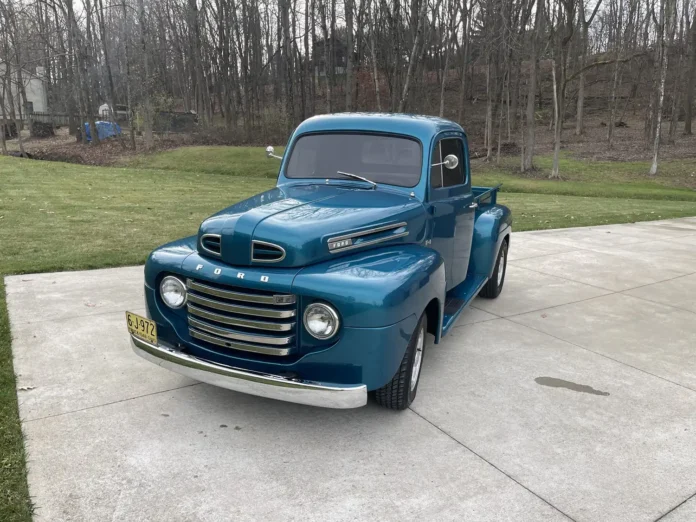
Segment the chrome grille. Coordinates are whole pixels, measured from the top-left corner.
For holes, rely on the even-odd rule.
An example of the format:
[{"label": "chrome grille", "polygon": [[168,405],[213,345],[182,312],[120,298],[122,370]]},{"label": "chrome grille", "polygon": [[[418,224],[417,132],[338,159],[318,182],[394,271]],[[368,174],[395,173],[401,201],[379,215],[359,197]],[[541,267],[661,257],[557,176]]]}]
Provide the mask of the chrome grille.
[{"label": "chrome grille", "polygon": [[295,344],[297,307],[295,296],[290,294],[279,294],[224,286],[213,283],[187,279],[188,298],[187,303],[189,331],[191,337],[216,346],[260,354],[281,356],[290,354]]}]

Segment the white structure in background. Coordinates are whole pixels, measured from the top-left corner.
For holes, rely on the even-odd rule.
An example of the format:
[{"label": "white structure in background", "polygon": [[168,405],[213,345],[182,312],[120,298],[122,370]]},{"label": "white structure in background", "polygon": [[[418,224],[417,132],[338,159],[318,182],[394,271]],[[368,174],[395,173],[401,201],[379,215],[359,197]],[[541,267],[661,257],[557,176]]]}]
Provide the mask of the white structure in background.
[{"label": "white structure in background", "polygon": [[[117,120],[122,119],[128,119],[128,109],[127,105],[122,105],[116,104],[115,107],[114,116]],[[111,116],[110,114],[111,112],[108,103],[104,103],[98,108],[98,112],[99,116],[102,120],[109,120]]]},{"label": "white structure in background", "polygon": [[[26,95],[26,107],[24,103],[19,86],[19,76],[14,68],[11,68],[11,73],[12,79],[11,83],[12,95],[14,101],[15,113],[19,117],[19,107],[22,107],[21,113],[25,119],[34,112],[48,112],[48,97],[44,69],[43,67],[36,67],[36,72],[31,72],[23,69],[21,75],[22,81]],[[2,95],[8,119],[10,119],[10,105],[8,93],[3,91],[2,87],[4,83],[0,82],[0,95]],[[0,62],[0,74],[4,79],[7,70],[6,64]]]}]

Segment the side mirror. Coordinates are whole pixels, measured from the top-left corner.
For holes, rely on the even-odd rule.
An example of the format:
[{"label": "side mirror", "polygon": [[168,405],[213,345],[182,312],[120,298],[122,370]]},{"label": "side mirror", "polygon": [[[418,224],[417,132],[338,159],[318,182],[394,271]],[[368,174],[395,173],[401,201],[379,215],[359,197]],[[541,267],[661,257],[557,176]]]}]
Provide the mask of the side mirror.
[{"label": "side mirror", "polygon": [[447,156],[446,156],[443,163],[446,168],[450,170],[454,169],[458,166],[459,162],[458,158],[455,154],[451,154]]},{"label": "side mirror", "polygon": [[432,166],[436,166],[443,165],[450,170],[454,169],[458,166],[459,162],[458,158],[455,154],[451,154],[446,156],[442,162],[433,164]]},{"label": "side mirror", "polygon": [[266,147],[266,154],[268,158],[271,158],[282,159],[282,157],[274,154],[274,147],[269,145],[269,146]]}]

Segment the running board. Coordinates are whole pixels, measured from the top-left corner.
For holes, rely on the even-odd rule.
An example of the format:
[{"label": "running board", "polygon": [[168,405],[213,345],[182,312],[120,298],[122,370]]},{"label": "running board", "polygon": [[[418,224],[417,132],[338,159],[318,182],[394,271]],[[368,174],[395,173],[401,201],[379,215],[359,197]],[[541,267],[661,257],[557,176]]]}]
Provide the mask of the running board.
[{"label": "running board", "polygon": [[441,333],[441,337],[444,337],[455,323],[459,316],[467,306],[478,294],[481,289],[486,283],[488,278],[480,275],[476,275],[471,277],[467,277],[463,282],[446,293],[444,311],[443,324]]}]

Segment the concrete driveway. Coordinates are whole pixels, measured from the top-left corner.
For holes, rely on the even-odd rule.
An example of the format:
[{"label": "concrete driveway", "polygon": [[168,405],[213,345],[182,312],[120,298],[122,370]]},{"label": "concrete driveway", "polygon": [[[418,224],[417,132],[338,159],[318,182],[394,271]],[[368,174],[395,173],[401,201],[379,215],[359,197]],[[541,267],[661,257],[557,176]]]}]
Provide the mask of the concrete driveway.
[{"label": "concrete driveway", "polygon": [[28,444],[30,489],[40,521],[399,520],[647,520],[694,521],[696,515],[696,217],[658,222],[513,234],[506,288],[496,301],[477,299],[442,345],[428,345],[418,398],[411,409],[397,414],[373,405],[349,411],[323,410],[247,396],[188,380],[138,359],[129,348],[123,310],[142,312],[142,267],[8,277],[6,281],[21,414]]}]

